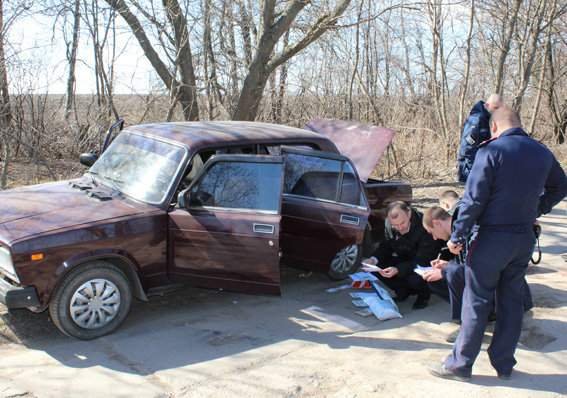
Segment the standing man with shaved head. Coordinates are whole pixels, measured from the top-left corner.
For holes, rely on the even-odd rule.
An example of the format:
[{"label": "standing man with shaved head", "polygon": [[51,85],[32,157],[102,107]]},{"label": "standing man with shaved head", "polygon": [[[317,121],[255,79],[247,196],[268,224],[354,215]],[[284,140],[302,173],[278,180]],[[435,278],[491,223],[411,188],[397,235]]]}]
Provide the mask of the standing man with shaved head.
[{"label": "standing man with shaved head", "polygon": [[493,94],[485,101],[479,101],[473,106],[461,132],[461,138],[457,161],[458,163],[458,178],[459,182],[465,183],[472,167],[479,145],[490,138],[490,134],[489,121],[491,113],[503,105],[502,98],[497,94]]},{"label": "standing man with shaved head", "polygon": [[523,313],[524,276],[531,257],[534,238],[532,228],[537,217],[548,212],[567,195],[567,177],[552,153],[543,145],[530,138],[522,128],[518,115],[505,105],[493,112],[490,124],[492,139],[480,146],[466,184],[465,192],[460,204],[457,218],[453,224],[453,230],[447,245],[452,254],[460,253],[474,225],[478,225],[478,233],[469,248],[465,270],[465,284],[461,317],[462,325],[452,352],[443,363],[430,370],[433,375],[456,380],[467,380],[471,377],[473,365],[479,352],[491,308],[495,298],[497,317],[493,337],[488,350],[490,361],[500,379],[509,379],[516,363],[514,352],[520,336]]}]

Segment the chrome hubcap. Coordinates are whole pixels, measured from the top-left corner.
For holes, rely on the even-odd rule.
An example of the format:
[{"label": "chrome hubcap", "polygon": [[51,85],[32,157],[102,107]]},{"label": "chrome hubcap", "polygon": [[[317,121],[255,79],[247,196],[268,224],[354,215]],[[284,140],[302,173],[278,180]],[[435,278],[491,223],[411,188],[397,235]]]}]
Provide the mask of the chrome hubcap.
[{"label": "chrome hubcap", "polygon": [[351,269],[355,262],[358,256],[358,245],[351,245],[339,251],[331,263],[331,269],[336,272],[345,272]]},{"label": "chrome hubcap", "polygon": [[93,279],[81,285],[75,292],[72,297],[70,304],[70,314],[72,319],[78,326],[88,329],[94,329],[103,327],[112,321],[118,313],[120,305],[120,292],[115,284],[105,279]]}]

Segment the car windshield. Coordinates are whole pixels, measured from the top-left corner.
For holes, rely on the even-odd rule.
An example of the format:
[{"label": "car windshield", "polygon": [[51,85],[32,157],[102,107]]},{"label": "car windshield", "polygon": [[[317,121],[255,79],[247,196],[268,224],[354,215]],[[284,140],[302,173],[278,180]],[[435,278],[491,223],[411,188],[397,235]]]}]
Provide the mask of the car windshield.
[{"label": "car windshield", "polygon": [[91,168],[89,172],[94,175],[104,183],[121,192],[136,199],[149,203],[158,204],[163,201],[175,177],[185,153],[184,147],[178,146],[144,136],[123,132],[112,143]]}]

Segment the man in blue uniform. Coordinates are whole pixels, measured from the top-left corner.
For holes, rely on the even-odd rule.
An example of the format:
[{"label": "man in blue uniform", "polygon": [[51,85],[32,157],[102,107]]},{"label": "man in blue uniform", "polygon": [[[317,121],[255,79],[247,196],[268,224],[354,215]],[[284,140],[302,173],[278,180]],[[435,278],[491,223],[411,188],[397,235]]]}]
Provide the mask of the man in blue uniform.
[{"label": "man in blue uniform", "polygon": [[523,313],[524,277],[533,249],[533,224],[536,218],[548,212],[567,195],[567,177],[552,153],[543,145],[530,138],[521,127],[518,115],[507,107],[501,107],[493,113],[490,126],[493,138],[479,148],[469,176],[451,237],[447,245],[450,251],[457,255],[461,251],[474,225],[479,224],[478,234],[470,246],[465,271],[465,286],[461,318],[462,326],[452,352],[443,363],[431,370],[432,375],[458,380],[470,380],[474,362],[479,352],[489,315],[495,296],[497,317],[494,333],[488,352],[491,363],[500,378],[508,379],[515,364],[514,353],[520,335]]},{"label": "man in blue uniform", "polygon": [[458,181],[465,184],[472,167],[479,145],[491,137],[490,133],[489,122],[491,113],[503,105],[501,97],[496,94],[492,94],[486,102],[482,101],[477,102],[472,108],[468,117],[462,129],[460,143],[457,160],[458,166]]}]

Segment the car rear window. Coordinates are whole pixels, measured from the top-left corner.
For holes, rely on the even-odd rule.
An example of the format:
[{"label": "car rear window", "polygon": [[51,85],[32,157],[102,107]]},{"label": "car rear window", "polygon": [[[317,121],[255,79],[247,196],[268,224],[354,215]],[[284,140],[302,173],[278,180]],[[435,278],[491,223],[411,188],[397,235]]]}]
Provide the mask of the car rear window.
[{"label": "car rear window", "polygon": [[284,193],[320,199],[335,201],[336,199],[339,178],[341,170],[341,162],[336,160],[322,158],[318,157],[289,153],[286,157],[284,187]]},{"label": "car rear window", "polygon": [[[331,159],[315,156],[310,156],[294,153],[286,153],[284,185],[284,193],[316,199],[320,199],[355,205],[360,205],[361,201],[361,196],[360,185],[356,175],[351,165],[347,161]],[[343,175],[342,183],[339,183],[341,174],[341,167]]]}]

